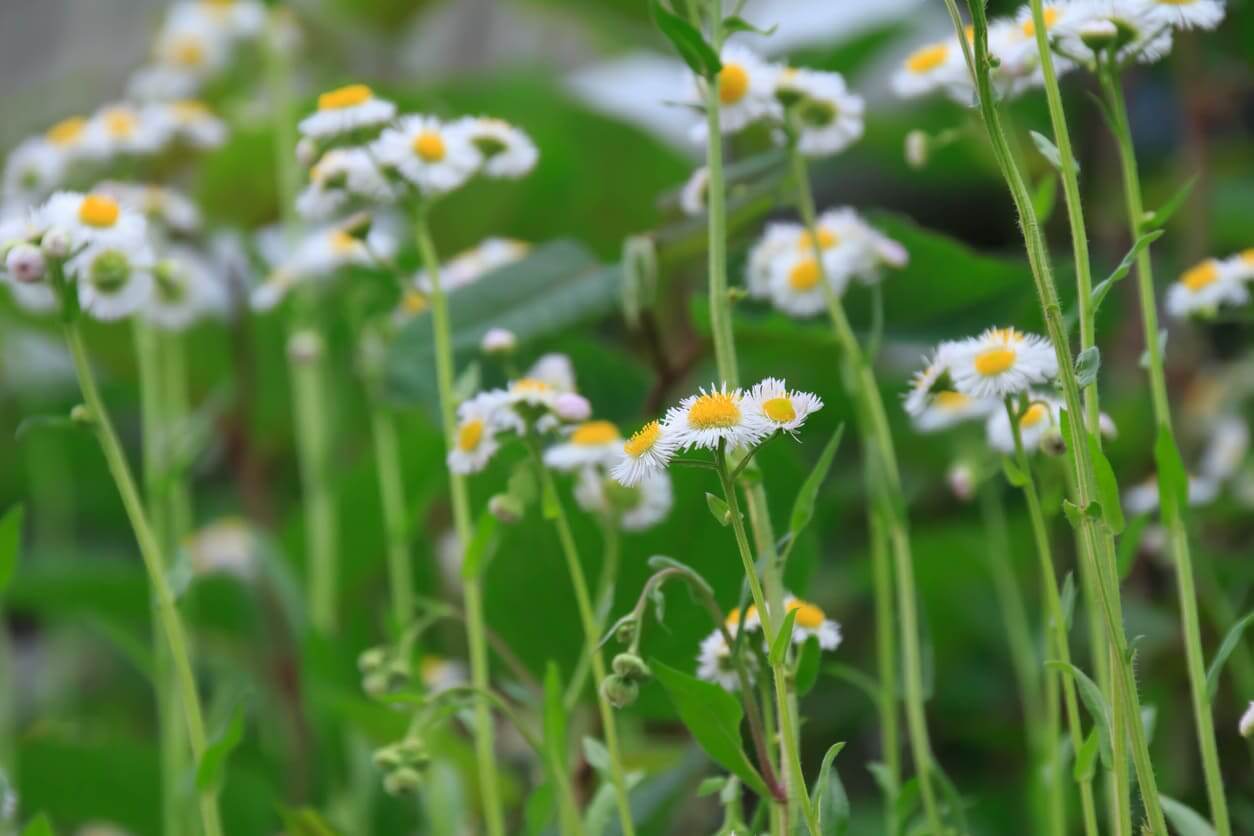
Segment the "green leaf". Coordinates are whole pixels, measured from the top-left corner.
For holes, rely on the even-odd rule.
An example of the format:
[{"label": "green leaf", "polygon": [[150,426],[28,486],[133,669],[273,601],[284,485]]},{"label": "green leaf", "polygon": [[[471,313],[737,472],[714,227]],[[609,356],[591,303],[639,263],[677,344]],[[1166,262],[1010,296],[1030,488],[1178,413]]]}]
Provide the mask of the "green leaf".
[{"label": "green leaf", "polygon": [[1145,234],[1139,237],[1112,273],[1091,290],[1091,312],[1095,316],[1104,299],[1114,285],[1125,277],[1131,269],[1140,253],[1165,233],[1161,229]]},{"label": "green leaf", "polygon": [[486,509],[480,515],[470,542],[466,547],[462,565],[462,577],[467,580],[479,577],[493,554],[498,543],[498,528],[497,519]]},{"label": "green leaf", "polygon": [[820,825],[820,832],[826,836],[843,836],[847,831],[850,813],[850,807],[847,795],[837,772],[833,767],[833,762],[845,746],[845,742],[838,742],[829,747],[822,761],[821,768],[812,792],[811,804],[813,812]]},{"label": "green leaf", "polygon": [[725,776],[707,776],[699,785],[696,793],[697,797],[706,797],[721,792],[729,779]]},{"label": "green leaf", "polygon": [[1069,635],[1072,625],[1077,592],[1073,573],[1068,571],[1064,579],[1060,596],[1064,622],[1064,629]]},{"label": "green leaf", "polygon": [[280,816],[283,822],[283,828],[284,836],[338,836],[338,832],[332,827],[318,811],[310,807],[296,808],[280,807]]},{"label": "green leaf", "polygon": [[1150,517],[1145,513],[1132,519],[1125,529],[1123,536],[1119,538],[1116,558],[1118,575],[1121,581],[1129,576],[1141,542],[1142,536],[1150,522]]},{"label": "green leaf", "polygon": [[1051,172],[1040,179],[1032,196],[1032,201],[1039,223],[1045,224],[1052,215],[1056,204],[1057,186],[1057,176]]},{"label": "green leaf", "polygon": [[1086,432],[1097,483],[1097,496],[1105,522],[1112,535],[1119,535],[1125,528],[1125,523],[1116,475],[1109,461],[1103,452],[1100,442],[1096,436]]},{"label": "green leaf", "polygon": [[1157,473],[1161,514],[1163,521],[1169,527],[1183,514],[1188,502],[1188,477],[1171,429],[1165,425],[1159,425],[1154,450]]},{"label": "green leaf", "polygon": [[609,776],[611,772],[611,763],[608,750],[604,744],[594,738],[586,736],[581,740],[585,761],[603,776]]},{"label": "green leaf", "polygon": [[721,69],[721,62],[718,54],[706,40],[700,31],[688,21],[665,8],[659,0],[651,0],[650,6],[655,25],[672,44],[680,56],[693,72],[708,79],[713,79]]},{"label": "green leaf", "polygon": [[1037,149],[1046,160],[1057,170],[1061,171],[1062,167],[1062,163],[1059,150],[1051,139],[1036,131],[1030,131],[1031,137]]},{"label": "green leaf", "polygon": [[1095,730],[1099,735],[1099,749],[1103,764],[1110,770],[1113,763],[1110,717],[1110,709],[1099,687],[1081,670],[1073,664],[1055,660],[1046,661],[1047,667],[1070,675],[1077,685],[1080,695],[1095,723]]},{"label": "green leaf", "polygon": [[804,697],[813,687],[817,681],[821,656],[821,649],[818,643],[817,637],[811,636],[806,640],[798,657],[795,675],[795,688],[798,697]]},{"label": "green leaf", "polygon": [[55,836],[55,832],[46,813],[40,813],[29,821],[22,830],[22,836]]},{"label": "green leaf", "polygon": [[788,536],[793,540],[802,532],[812,519],[818,493],[826,479],[843,435],[844,426],[842,423],[833,433],[820,455],[818,460],[799,490],[793,504],[790,520]]},{"label": "green leaf", "polygon": [[766,29],[760,28],[749,23],[742,17],[737,15],[725,18],[722,23],[724,36],[743,32],[752,33],[764,36],[769,36],[775,33],[778,28],[778,24],[773,25]]},{"label": "green leaf", "polygon": [[725,527],[731,523],[731,512],[729,507],[724,499],[711,492],[706,492],[705,496],[707,505],[715,520],[721,525]]},{"label": "green leaf", "polygon": [[24,507],[20,505],[13,505],[0,520],[0,598],[4,595],[15,573],[19,557],[24,517]]},{"label": "green leaf", "polygon": [[1028,481],[1026,475],[1016,462],[1008,456],[1003,456],[1001,460],[1004,475],[1008,483],[1012,486],[1017,488],[1021,488],[1027,485]]},{"label": "green leaf", "polygon": [[219,732],[209,744],[202,755],[196,771],[196,787],[202,792],[207,792],[220,787],[225,776],[227,760],[243,738],[245,724],[244,705],[237,704],[224,728]]},{"label": "green leaf", "polygon": [[1160,794],[1159,799],[1164,814],[1179,836],[1215,836],[1216,832],[1210,823],[1200,814],[1183,803]]},{"label": "green leaf", "polygon": [[1239,643],[1245,630],[1254,620],[1254,611],[1251,611],[1235,623],[1228,631],[1216,652],[1207,673],[1207,691],[1209,700],[1213,700],[1218,687],[1219,680],[1222,669],[1228,659]]},{"label": "green leaf", "polygon": [[792,638],[795,621],[798,610],[794,608],[788,611],[771,645],[768,658],[772,666],[781,664],[785,657]]},{"label": "green leaf", "polygon": [[741,734],[742,710],[738,700],[718,685],[694,678],[655,659],[650,659],[649,664],[683,722],[703,750],[718,764],[741,779],[745,785],[761,796],[768,796],[764,782],[744,751]]},{"label": "green leaf", "polygon": [[1073,779],[1078,782],[1086,782],[1092,780],[1095,773],[1100,741],[1098,728],[1095,726],[1083,742],[1076,756],[1073,768]]},{"label": "green leaf", "polygon": [[14,437],[17,442],[22,442],[33,432],[45,429],[62,430],[79,430],[85,428],[81,424],[64,415],[37,415],[24,418],[15,430]]},{"label": "green leaf", "polygon": [[556,815],[556,798],[552,784],[545,782],[537,786],[527,798],[524,808],[524,820],[526,832],[530,836],[538,836],[545,831]]},{"label": "green leaf", "polygon": [[565,772],[567,757],[567,745],[566,732],[568,725],[564,701],[564,696],[560,671],[556,662],[550,659],[546,666],[544,685],[544,706],[543,725],[544,743],[551,761],[551,768],[557,771]]},{"label": "green leaf", "polygon": [[1143,220],[1140,226],[1140,231],[1144,233],[1160,229],[1167,223],[1188,197],[1197,181],[1198,176],[1194,175],[1187,180],[1163,205]]},{"label": "green leaf", "polygon": [[1082,388],[1094,384],[1097,379],[1101,364],[1100,349],[1094,345],[1082,350],[1075,361],[1075,369],[1078,385]]}]

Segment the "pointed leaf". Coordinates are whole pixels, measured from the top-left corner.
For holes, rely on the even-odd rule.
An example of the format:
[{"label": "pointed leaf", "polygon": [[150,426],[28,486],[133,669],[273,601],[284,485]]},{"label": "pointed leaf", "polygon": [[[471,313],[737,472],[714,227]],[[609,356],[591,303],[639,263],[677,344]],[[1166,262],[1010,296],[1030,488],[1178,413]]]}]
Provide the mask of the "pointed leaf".
[{"label": "pointed leaf", "polygon": [[1007,481],[1012,487],[1021,488],[1027,485],[1027,477],[1022,470],[1014,460],[1007,456],[1003,456],[1001,461],[1004,475]]},{"label": "pointed leaf", "polygon": [[1044,225],[1052,215],[1056,204],[1057,186],[1058,178],[1051,172],[1041,178],[1032,196],[1032,201],[1039,223]]},{"label": "pointed leaf", "polygon": [[806,640],[798,657],[795,679],[796,692],[798,697],[804,697],[812,689],[818,678],[821,650],[816,636],[811,636]]},{"label": "pointed leaf", "polygon": [[1059,150],[1051,139],[1036,131],[1030,131],[1032,139],[1037,149],[1046,160],[1057,170],[1061,171],[1062,163]]},{"label": "pointed leaf", "polygon": [[1110,708],[1100,689],[1086,674],[1073,664],[1052,660],[1046,662],[1046,666],[1071,676],[1077,685],[1080,695],[1095,723],[1095,729],[1099,734],[1100,754],[1104,765],[1109,769],[1113,763],[1111,730],[1110,725]]},{"label": "pointed leaf", "polygon": [[1140,236],[1112,273],[1104,280],[1092,289],[1090,298],[1092,315],[1096,314],[1102,302],[1115,283],[1123,279],[1128,274],[1140,253],[1165,233],[1161,230],[1156,230]]},{"label": "pointed leaf", "polygon": [[1239,620],[1231,627],[1217,650],[1207,673],[1207,686],[1208,698],[1213,700],[1216,693],[1221,672],[1227,660],[1240,642],[1244,632],[1249,625],[1254,622],[1254,611],[1251,611]]},{"label": "pointed leaf", "polygon": [[1075,369],[1078,385],[1082,388],[1094,384],[1097,379],[1101,364],[1100,349],[1094,345],[1084,349],[1078,356],[1075,362]]},{"label": "pointed leaf", "polygon": [[244,707],[242,703],[236,705],[228,722],[220,732],[209,744],[202,755],[196,771],[196,787],[203,793],[221,786],[225,776],[227,759],[242,740],[244,732]]},{"label": "pointed leaf", "polygon": [[731,522],[731,512],[728,505],[724,499],[711,492],[705,494],[708,507],[717,522],[724,527],[728,526]]},{"label": "pointed leaf", "polygon": [[479,577],[493,554],[498,543],[498,531],[497,518],[485,509],[481,514],[477,522],[471,541],[466,547],[462,565],[462,578],[469,580]]},{"label": "pointed leaf", "polygon": [[1073,779],[1078,782],[1086,782],[1092,780],[1096,771],[1096,765],[1099,752],[1100,732],[1098,728],[1094,726],[1076,754],[1076,758],[1073,767]]},{"label": "pointed leaf", "polygon": [[817,496],[829,472],[843,434],[844,428],[843,424],[836,429],[827,443],[814,467],[800,488],[795,500],[790,518],[789,535],[794,540],[812,519]]},{"label": "pointed leaf", "polygon": [[1196,174],[1187,180],[1163,205],[1152,213],[1141,223],[1140,228],[1142,233],[1158,230],[1166,224],[1189,196],[1198,179]]},{"label": "pointed leaf", "polygon": [[1186,805],[1169,797],[1160,795],[1159,798],[1163,813],[1179,836],[1216,836],[1216,831],[1208,821],[1200,814]]},{"label": "pointed leaf", "polygon": [[28,822],[22,830],[22,836],[57,836],[46,813],[40,813]]},{"label": "pointed leaf", "polygon": [[778,24],[775,24],[766,29],[763,29],[747,22],[743,17],[737,16],[731,16],[723,19],[723,31],[725,35],[730,35],[736,33],[745,32],[752,33],[764,36],[771,36],[778,28]]},{"label": "pointed leaf", "polygon": [[650,6],[655,25],[672,44],[683,60],[694,73],[708,79],[713,79],[721,69],[721,62],[719,56],[706,40],[700,31],[688,21],[665,8],[659,0],[651,0]]},{"label": "pointed leaf", "polygon": [[822,761],[821,768],[812,792],[811,806],[820,826],[820,831],[826,836],[842,836],[847,832],[850,813],[850,807],[847,795],[837,772],[833,766],[833,762],[845,746],[845,742],[838,742],[829,747]]},{"label": "pointed leaf", "polygon": [[792,638],[794,625],[798,610],[794,608],[788,611],[772,643],[769,653],[769,660],[772,666],[781,664],[785,657]]},{"label": "pointed leaf", "polygon": [[1123,532],[1125,525],[1117,480],[1113,468],[1104,453],[1098,438],[1087,432],[1090,452],[1095,471],[1098,493],[1097,498],[1100,503],[1104,520],[1112,535],[1118,535]]},{"label": "pointed leaf", "polygon": [[603,776],[609,776],[611,772],[611,763],[608,750],[604,744],[594,738],[586,736],[582,740],[582,747],[585,759],[590,766]]}]

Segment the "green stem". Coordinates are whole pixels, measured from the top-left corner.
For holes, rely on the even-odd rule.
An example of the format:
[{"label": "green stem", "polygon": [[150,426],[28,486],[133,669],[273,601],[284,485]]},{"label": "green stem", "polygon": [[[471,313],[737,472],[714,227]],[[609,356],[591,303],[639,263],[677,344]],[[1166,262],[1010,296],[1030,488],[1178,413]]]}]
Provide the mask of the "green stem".
[{"label": "green stem", "polygon": [[[990,143],[1017,210],[1031,270],[1045,322],[1047,332],[1056,353],[1063,400],[1069,415],[1084,415],[1070,345],[1063,320],[1048,251],[1028,189],[1012,153],[1001,120],[990,78],[991,58],[988,45],[988,25],[982,0],[968,0],[974,28],[974,55],[969,58],[979,94],[980,109]],[[1128,723],[1133,759],[1151,830],[1158,836],[1166,836],[1167,832],[1145,734],[1139,723],[1140,707],[1123,623],[1118,584],[1113,578],[1114,550],[1110,531],[1086,513],[1081,522],[1089,556],[1098,562],[1099,595],[1113,652],[1118,661],[1115,671],[1117,697],[1124,702],[1125,715],[1136,720]],[[1077,505],[1085,509],[1097,494],[1096,477],[1086,435],[1084,442],[1068,444],[1077,477]],[[958,36],[966,54],[969,47],[956,10],[955,0],[945,0],[958,28]]]},{"label": "green stem", "polygon": [[[1218,836],[1231,836],[1231,827],[1216,743],[1214,723],[1206,684],[1205,657],[1202,646],[1192,561],[1183,508],[1174,513],[1163,514],[1163,521],[1168,530],[1168,542],[1175,564],[1195,727],[1212,818]],[[1175,444],[1160,341],[1152,263],[1148,247],[1137,254],[1136,263],[1142,321],[1149,362],[1149,378],[1155,419],[1160,431],[1165,431]],[[1107,68],[1099,73],[1111,112],[1112,128],[1118,148],[1130,231],[1134,239],[1139,235],[1144,211],[1139,174],[1122,87],[1115,70]]]},{"label": "green stem", "polygon": [[[543,464],[539,446],[534,436],[528,436],[528,443],[540,483],[546,516],[550,517],[556,530],[571,580],[585,637],[585,653],[589,656],[594,676],[599,686],[606,678],[607,673],[600,647],[600,629],[593,607],[586,579],[566,513],[550,471]],[[635,831],[631,810],[625,771],[623,766],[614,710],[601,687],[597,687],[596,692],[605,741],[610,760],[611,780],[614,788],[621,828],[624,836],[633,836]]]},{"label": "green stem", "polygon": [[817,213],[804,157],[793,147],[789,152],[799,211],[810,238],[834,333],[848,369],[843,381],[857,411],[866,455],[873,461],[868,464],[868,494],[877,504],[888,533],[894,564],[906,687],[906,714],[915,769],[929,829],[936,835],[944,832],[932,775],[934,762],[924,709],[922,665],[913,564],[895,449],[875,376],[849,323],[841,301],[827,280],[818,228]]},{"label": "green stem", "polygon": [[[878,693],[878,712],[880,716],[881,756],[892,787],[901,786],[901,765],[897,689],[898,666],[893,607],[893,577],[884,522],[872,506],[868,511],[875,616]],[[899,830],[895,800],[887,791],[884,796],[887,833],[896,834]],[[872,467],[868,458],[866,468]]]},{"label": "green stem", "polygon": [[[488,702],[481,695],[489,689],[489,670],[483,610],[481,581],[479,577],[467,578],[463,576],[464,609],[473,686],[482,697],[476,701],[474,730],[476,755],[484,822],[489,836],[503,836],[505,828],[494,750],[492,721]],[[456,432],[453,360],[451,328],[446,295],[441,284],[438,257],[430,233],[424,208],[419,208],[416,226],[416,237],[424,268],[428,274],[431,289],[430,296],[442,430],[449,448],[455,443]],[[449,483],[455,529],[460,549],[465,550],[474,536],[465,478],[449,470]]]},{"label": "green stem", "polygon": [[[719,93],[717,83],[708,83],[706,93],[708,198],[707,203],[708,225],[708,286],[711,327],[718,376],[729,385],[734,386],[738,377],[738,366],[731,319],[731,311],[728,287],[726,242],[727,238],[726,205]],[[720,51],[722,46],[722,0],[710,0],[710,17],[714,51]]]},{"label": "green stem", "polygon": [[413,581],[408,549],[408,526],[400,452],[396,434],[395,417],[383,402],[375,388],[368,385],[368,408],[370,415],[382,512],[384,520],[389,580],[394,626],[401,631],[412,621],[414,611]]},{"label": "green stem", "polygon": [[[184,628],[173,592],[168,581],[161,547],[149,520],[124,452],[99,392],[86,348],[77,324],[71,320],[64,323],[65,337],[73,358],[80,387],[105,458],[132,527],[153,592],[160,630],[165,639],[178,685],[177,689],[188,739],[194,759],[199,762],[207,746],[203,715]],[[210,790],[199,793],[202,825],[206,836],[219,836],[222,832],[215,791]],[[181,776],[164,776],[167,782],[177,781]]]},{"label": "green stem", "polygon": [[[1044,515],[1031,466],[1023,446],[1018,414],[1007,399],[1006,409],[1014,441],[1016,459],[1024,481],[1022,488],[1028,509],[1039,564],[1041,588],[1045,599],[1048,631],[1052,636],[1053,649],[1060,661],[1067,665],[1072,664],[1066,618],[1062,606]],[[1084,741],[1084,735],[1074,679],[1069,673],[1053,672],[1060,678],[1072,750],[1078,756]],[[1087,836],[1098,836],[1096,812],[1091,780],[1080,781],[1082,815]],[[1061,768],[1058,758],[1056,729],[1051,729],[1047,745],[1051,753],[1056,783],[1062,785]]]},{"label": "green stem", "polygon": [[[606,621],[612,605],[612,597],[618,573],[618,569],[621,553],[621,539],[616,520],[607,518],[602,521],[602,529],[604,545],[604,555],[594,600],[598,635],[603,634]],[[568,711],[576,704],[590,669],[591,658],[586,654],[581,654],[564,696],[564,703]]]}]

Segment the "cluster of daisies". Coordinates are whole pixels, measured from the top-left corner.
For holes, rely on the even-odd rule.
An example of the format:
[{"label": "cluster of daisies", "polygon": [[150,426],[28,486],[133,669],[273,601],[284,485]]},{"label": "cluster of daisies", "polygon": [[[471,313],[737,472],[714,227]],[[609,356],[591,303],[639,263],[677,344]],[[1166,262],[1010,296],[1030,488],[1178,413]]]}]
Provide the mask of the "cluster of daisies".
[{"label": "cluster of daisies", "polygon": [[[297,212],[314,225],[304,238],[269,261],[274,270],[254,296],[254,304],[263,308],[275,304],[295,284],[329,278],[349,266],[390,266],[398,238],[387,230],[403,223],[402,210],[419,203],[428,203],[459,188],[477,175],[516,180],[533,170],[538,158],[537,148],[525,132],[503,120],[489,117],[464,117],[449,121],[423,114],[398,115],[397,105],[380,97],[364,84],[350,84],[319,95],[316,110],[299,122],[300,139],[296,151],[298,162],[307,169],[308,181],[297,199]],[[517,242],[490,241],[451,271],[447,269],[441,274],[458,286],[521,255]],[[416,293],[402,306],[418,308],[426,279],[420,273],[411,289]]]},{"label": "cluster of daisies", "polygon": [[[1025,452],[1055,449],[1061,443],[1060,416],[1063,404],[1051,391],[1035,389],[1052,384],[1058,373],[1056,353],[1047,339],[1012,328],[991,328],[976,337],[939,344],[904,396],[904,407],[919,432],[932,432],[947,429],[971,420],[985,420],[988,444],[995,450],[1008,454],[1015,452],[1014,431],[1005,405],[1008,398],[1027,398],[1027,406],[1017,414],[1019,432]],[[1106,416],[1102,416],[1103,432],[1113,433],[1115,427]]]},{"label": "cluster of daisies", "polygon": [[[724,629],[716,628],[701,641],[697,661],[697,677],[715,683],[730,691],[739,691],[740,683],[733,655],[742,625],[747,634],[743,642],[750,652],[742,654],[746,674],[752,680],[759,670],[767,652],[761,635],[761,621],[756,606],[750,604],[743,613],[736,607],[725,616]],[[794,646],[801,646],[814,639],[822,651],[834,651],[843,640],[840,625],[827,617],[821,607],[788,594],[784,600],[784,613],[795,612],[792,639]],[[731,637],[734,645],[728,645],[727,636]]]},{"label": "cluster of daisies", "polygon": [[[1222,0],[1059,0],[1045,4],[1043,16],[1058,75],[1080,66],[1093,70],[1156,61],[1171,51],[1174,29],[1215,28],[1226,14]],[[923,46],[908,55],[892,79],[894,88],[901,97],[914,97],[941,92],[963,104],[972,104],[976,95],[961,43],[956,36]],[[1011,98],[1043,84],[1034,20],[1029,6],[1023,8],[1012,18],[990,20],[988,35],[990,52],[995,59],[991,78],[998,94]],[[969,41],[974,35],[969,26],[965,33]]]},{"label": "cluster of daisies", "polygon": [[1254,247],[1224,259],[1208,258],[1188,269],[1169,288],[1166,299],[1167,310],[1173,317],[1213,317],[1222,306],[1243,306],[1250,301],[1249,283],[1254,282]]},{"label": "cluster of daisies", "polygon": [[750,251],[746,268],[746,285],[750,296],[768,301],[781,311],[795,317],[810,317],[825,310],[830,295],[842,296],[852,279],[869,286],[881,280],[885,268],[902,268],[908,263],[909,255],[905,248],[870,225],[854,209],[843,207],[826,211],[817,220],[815,237],[800,223],[774,222],[767,225],[763,235]]}]

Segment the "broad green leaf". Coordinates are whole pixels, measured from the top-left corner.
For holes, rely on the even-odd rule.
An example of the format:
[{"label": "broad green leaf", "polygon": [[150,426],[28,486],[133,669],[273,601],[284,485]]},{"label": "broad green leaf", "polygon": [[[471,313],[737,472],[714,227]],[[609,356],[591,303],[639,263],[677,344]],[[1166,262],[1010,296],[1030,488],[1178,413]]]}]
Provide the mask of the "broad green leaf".
[{"label": "broad green leaf", "polygon": [[772,665],[778,665],[783,662],[792,639],[793,631],[798,609],[794,608],[787,612],[772,643],[769,653],[769,660]]},{"label": "broad green leaf", "polygon": [[556,799],[553,787],[550,783],[544,782],[537,786],[528,797],[524,805],[524,820],[526,833],[530,836],[539,836],[544,833],[556,815]]},{"label": "broad green leaf", "polygon": [[1216,832],[1212,825],[1200,814],[1183,803],[1160,794],[1159,799],[1164,814],[1179,836],[1215,836]]},{"label": "broad green leaf", "polygon": [[1095,774],[1097,758],[1099,753],[1100,735],[1099,729],[1095,726],[1083,742],[1076,756],[1073,768],[1073,778],[1078,782],[1083,782],[1091,780]]},{"label": "broad green leaf", "polygon": [[20,552],[24,515],[24,507],[20,505],[13,505],[0,520],[0,597],[3,597],[16,570]]},{"label": "broad green leaf", "polygon": [[1195,175],[1187,180],[1164,204],[1148,216],[1140,225],[1141,232],[1145,233],[1160,229],[1168,222],[1188,197],[1199,178]]},{"label": "broad green leaf", "polygon": [[842,836],[847,832],[850,813],[849,800],[838,774],[834,767],[833,762],[845,746],[845,742],[839,742],[829,747],[822,761],[820,771],[812,792],[811,805],[820,825],[821,833],[825,836]]},{"label": "broad green leaf", "polygon": [[243,739],[245,723],[244,705],[237,704],[224,728],[217,734],[204,751],[197,768],[196,777],[196,787],[202,792],[209,791],[221,786],[225,777],[227,759]]},{"label": "broad green leaf", "polygon": [[812,519],[818,494],[829,472],[843,434],[844,428],[843,423],[834,432],[821,453],[817,462],[797,493],[790,516],[789,537],[794,540],[802,532]]},{"label": "broad green leaf", "polygon": [[586,736],[581,740],[585,761],[603,776],[609,776],[611,772],[611,763],[608,750],[605,745],[595,738]]},{"label": "broad green leaf", "polygon": [[337,832],[316,809],[310,807],[294,808],[280,807],[280,816],[283,822],[285,836],[339,836]]},{"label": "broad green leaf", "polygon": [[752,33],[764,36],[771,36],[778,28],[777,24],[771,26],[765,29],[755,26],[746,21],[743,17],[737,16],[731,16],[724,19],[722,23],[724,35],[729,35],[742,32]]},{"label": "broad green leaf", "polygon": [[1096,477],[1098,498],[1105,522],[1112,535],[1118,535],[1125,529],[1125,523],[1117,480],[1113,468],[1104,453],[1097,437],[1086,432]]},{"label": "broad green leaf", "polygon": [[1125,277],[1131,269],[1140,253],[1165,233],[1161,230],[1156,230],[1140,236],[1110,275],[1092,289],[1090,297],[1091,301],[1091,312],[1095,316],[1104,299],[1114,285]]},{"label": "broad green leaf", "polygon": [[806,640],[798,656],[797,666],[795,674],[795,686],[798,697],[804,697],[813,687],[817,681],[822,651],[815,636],[811,636]]},{"label": "broad green leaf", "polygon": [[1027,477],[1019,466],[1013,459],[1008,456],[1003,456],[1001,460],[1003,472],[1008,484],[1017,488],[1021,488],[1027,485]]},{"label": "broad green leaf", "polygon": [[718,764],[740,778],[742,782],[756,793],[764,797],[768,795],[764,782],[744,751],[741,733],[742,709],[738,700],[718,685],[694,678],[655,659],[650,659],[649,664],[683,722],[703,750]]},{"label": "broad green leaf", "polygon": [[1081,698],[1093,719],[1099,736],[1100,754],[1104,765],[1108,770],[1113,763],[1110,717],[1110,709],[1102,692],[1089,676],[1073,664],[1054,660],[1046,661],[1046,666],[1071,676],[1077,685]]},{"label": "broad green leaf", "polygon": [[493,554],[498,542],[498,527],[496,519],[486,508],[480,515],[470,542],[466,547],[462,565],[462,578],[469,580],[479,577]]},{"label": "broad green leaf", "polygon": [[1057,187],[1058,179],[1055,173],[1051,172],[1040,178],[1032,196],[1032,201],[1039,223],[1044,225],[1052,215],[1056,204]]},{"label": "broad green leaf", "polygon": [[1219,680],[1223,667],[1232,653],[1240,642],[1247,627],[1254,622],[1254,611],[1250,611],[1230,628],[1216,652],[1207,674],[1207,690],[1209,699],[1213,700],[1218,687]]},{"label": "broad green leaf", "polygon": [[1031,137],[1037,149],[1046,160],[1057,170],[1061,171],[1062,167],[1062,163],[1059,150],[1051,139],[1036,131],[1030,131]]},{"label": "broad green leaf", "polygon": [[1170,526],[1183,514],[1188,502],[1188,477],[1171,429],[1164,425],[1160,425],[1155,443],[1154,454],[1156,464],[1160,506],[1162,518],[1165,524]]},{"label": "broad green leaf", "polygon": [[1097,380],[1101,365],[1100,349],[1096,345],[1085,348],[1077,357],[1075,363],[1075,369],[1078,385],[1082,388],[1094,384]]},{"label": "broad green leaf", "polygon": [[544,682],[544,716],[543,723],[544,743],[555,770],[566,770],[567,748],[566,732],[568,724],[564,701],[564,695],[560,671],[556,662],[550,659],[547,664]]},{"label": "broad green leaf", "polygon": [[708,79],[713,79],[721,69],[721,62],[718,54],[706,40],[700,31],[687,20],[666,9],[659,0],[651,0],[650,8],[655,24],[671,43],[684,61],[693,72]]},{"label": "broad green leaf", "polygon": [[705,496],[708,508],[716,521],[721,525],[725,527],[731,524],[731,512],[729,507],[724,499],[711,492],[706,492]]},{"label": "broad green leaf", "polygon": [[697,797],[705,797],[721,792],[729,779],[725,776],[707,776],[699,785],[696,793]]},{"label": "broad green leaf", "polygon": [[25,417],[19,424],[14,434],[15,441],[23,442],[31,433],[46,429],[63,430],[70,430],[83,429],[83,425],[64,415],[37,415]]},{"label": "broad green leaf", "polygon": [[29,821],[22,830],[22,836],[57,836],[46,813],[40,813]]}]

